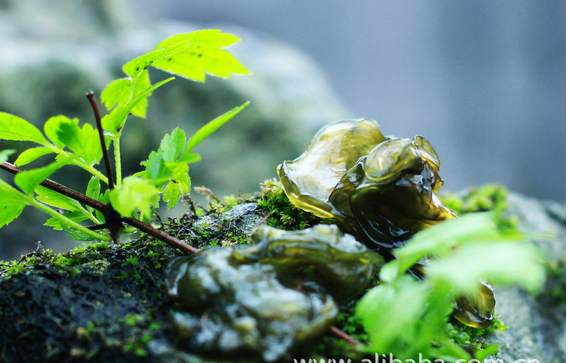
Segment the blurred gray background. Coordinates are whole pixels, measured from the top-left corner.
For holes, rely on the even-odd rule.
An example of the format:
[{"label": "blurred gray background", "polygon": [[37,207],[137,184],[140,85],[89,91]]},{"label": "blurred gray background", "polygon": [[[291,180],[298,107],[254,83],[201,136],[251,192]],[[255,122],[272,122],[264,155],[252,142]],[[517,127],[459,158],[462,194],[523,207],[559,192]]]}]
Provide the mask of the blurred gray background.
[{"label": "blurred gray background", "polygon": [[[204,160],[190,169],[193,185],[205,185],[219,195],[257,191],[259,181],[276,176],[275,166],[283,160],[298,157],[319,127],[341,118],[375,118],[385,133],[402,137],[425,136],[440,154],[444,190],[457,191],[472,185],[494,182],[502,183],[514,191],[541,198],[565,201],[565,2],[556,0],[396,1],[363,0],[355,2],[342,1],[176,0],[0,0],[0,111],[15,113],[40,127],[47,118],[60,113],[92,123],[92,116],[83,95],[88,88],[100,92],[108,82],[122,75],[120,68],[124,62],[152,49],[161,40],[170,35],[205,28],[220,28],[243,39],[230,50],[255,74],[226,80],[209,78],[204,85],[181,80],[158,91],[151,97],[148,120],[132,121],[125,144],[125,158],[137,161],[125,166],[127,173],[139,170],[138,162],[157,148],[161,136],[179,124],[189,134],[210,119],[249,99],[253,104],[199,150]],[[39,212],[26,210],[20,220],[0,230],[0,259],[16,258],[20,253],[29,251],[38,240],[59,251],[81,243],[67,241],[61,246],[62,233],[30,228],[46,220]],[[53,178],[78,189],[88,176],[65,171]],[[24,148],[13,143],[0,142],[1,148]],[[155,71],[151,75],[155,81],[166,76]]]},{"label": "blurred gray background", "polygon": [[259,30],[297,46],[312,56],[325,72],[335,92],[348,107],[350,118],[375,118],[386,133],[408,138],[421,133],[434,145],[442,160],[442,173],[448,190],[456,190],[475,184],[494,182],[504,183],[513,190],[537,197],[565,200],[565,2],[554,0],[497,1],[493,0],[457,1],[379,1],[375,0],[345,1],[316,0],[277,1],[172,0],[157,2],[147,1],[147,6],[154,4],[153,10],[168,17],[208,24],[231,23]]}]

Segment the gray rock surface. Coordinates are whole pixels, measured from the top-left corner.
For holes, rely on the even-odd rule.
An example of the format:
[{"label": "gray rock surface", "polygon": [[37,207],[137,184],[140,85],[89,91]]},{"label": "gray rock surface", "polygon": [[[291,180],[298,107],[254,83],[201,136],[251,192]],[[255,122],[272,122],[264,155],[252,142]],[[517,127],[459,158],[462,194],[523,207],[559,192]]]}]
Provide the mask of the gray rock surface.
[{"label": "gray rock surface", "polygon": [[[500,349],[498,355],[492,359],[501,359],[505,362],[513,362],[524,358],[526,363],[533,359],[543,363],[566,362],[566,332],[565,317],[566,313],[565,296],[566,229],[565,224],[566,220],[565,207],[559,203],[539,200],[512,193],[509,197],[509,208],[508,212],[518,218],[520,230],[531,234],[544,233],[551,233],[552,239],[536,239],[531,241],[546,251],[548,263],[552,268],[557,270],[558,274],[552,274],[544,289],[539,296],[534,297],[519,288],[496,289],[495,294],[497,303],[496,308],[501,321],[509,327],[506,331],[498,332],[493,336],[487,339],[488,342],[500,342]],[[562,296],[557,295],[562,290]]]}]

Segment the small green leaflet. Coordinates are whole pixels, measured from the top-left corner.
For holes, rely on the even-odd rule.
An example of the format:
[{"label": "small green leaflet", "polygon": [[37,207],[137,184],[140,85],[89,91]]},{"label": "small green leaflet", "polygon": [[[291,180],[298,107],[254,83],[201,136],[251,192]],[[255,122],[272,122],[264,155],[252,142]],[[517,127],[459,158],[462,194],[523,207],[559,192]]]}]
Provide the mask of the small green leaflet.
[{"label": "small green leaflet", "polygon": [[151,218],[151,207],[157,207],[158,202],[157,198],[159,194],[159,190],[147,180],[134,176],[130,176],[123,179],[123,183],[121,185],[110,191],[110,201],[114,209],[124,217],[132,217],[138,208],[141,214],[145,218]]},{"label": "small green leaflet", "polygon": [[50,154],[54,152],[48,148],[44,147],[37,147],[35,148],[31,148],[26,150],[19,155],[14,164],[19,167],[26,165],[44,155]]},{"label": "small green leaflet", "polygon": [[174,79],[174,77],[171,77],[152,86],[148,88],[143,92],[137,96],[129,103],[120,105],[113,109],[111,113],[102,118],[102,122],[103,128],[108,131],[113,135],[121,129],[124,124],[128,115],[132,110],[138,103],[138,102],[147,97],[156,89],[160,87],[166,83]]},{"label": "small green leaflet", "polygon": [[[99,178],[93,175],[89,181],[86,191],[86,196],[92,198],[96,200],[99,200],[101,187]],[[87,208],[90,212],[94,212],[94,208],[87,206]]]},{"label": "small green leaflet", "polygon": [[[112,82],[105,88],[101,94],[101,99],[108,110],[110,110],[117,105],[123,105],[127,104],[129,99],[132,85],[132,82],[136,82],[134,90],[133,97],[137,97],[149,88],[151,87],[148,71],[144,70],[135,81],[129,78],[118,79]],[[138,117],[145,118],[148,101],[146,97],[139,100],[130,112],[133,115]]]},{"label": "small green leaflet", "polygon": [[188,174],[189,169],[186,162],[178,160],[181,152],[186,142],[186,137],[184,131],[176,127],[171,134],[165,135],[161,142],[158,151],[151,153],[148,160],[142,164],[146,166],[146,170],[143,175],[159,188],[161,188],[167,183],[163,193],[163,200],[168,202],[168,209],[173,208],[177,203],[180,195],[188,193],[190,189],[190,180]]},{"label": "small green leaflet", "polygon": [[202,141],[224,124],[232,118],[239,113],[250,104],[249,100],[242,105],[235,108],[218,117],[202,127],[193,135],[188,144],[182,156],[182,159],[188,158],[189,159],[191,158],[190,154],[194,147],[198,145]]},{"label": "small green leaflet", "polygon": [[34,190],[38,195],[36,198],[37,200],[54,207],[64,209],[70,211],[80,211],[83,213],[87,214],[87,211],[83,208],[79,202],[71,198],[47,188],[40,185]]},{"label": "small green leaflet", "polygon": [[44,167],[18,173],[15,177],[14,180],[17,186],[21,188],[27,195],[33,196],[35,190],[39,185],[43,181],[56,171],[68,163],[68,161],[64,160],[62,161],[57,161],[48,165]]},{"label": "small green leaflet", "polygon": [[[29,198],[2,180],[0,178],[0,228],[8,224],[18,217],[29,202]],[[0,155],[5,152],[4,150]]]},{"label": "small green leaflet", "polygon": [[52,136],[55,138],[54,143],[65,145],[84,161],[86,165],[91,166],[98,163],[102,157],[102,152],[97,130],[93,128],[90,124],[84,124],[82,128],[79,128],[78,124],[79,120],[75,119],[71,120],[63,116],[58,116],[57,122],[54,126],[55,135]]},{"label": "small green leaflet", "polygon": [[23,141],[32,141],[45,146],[49,144],[39,129],[30,123],[20,118],[10,114],[2,112],[0,112],[0,139]]}]

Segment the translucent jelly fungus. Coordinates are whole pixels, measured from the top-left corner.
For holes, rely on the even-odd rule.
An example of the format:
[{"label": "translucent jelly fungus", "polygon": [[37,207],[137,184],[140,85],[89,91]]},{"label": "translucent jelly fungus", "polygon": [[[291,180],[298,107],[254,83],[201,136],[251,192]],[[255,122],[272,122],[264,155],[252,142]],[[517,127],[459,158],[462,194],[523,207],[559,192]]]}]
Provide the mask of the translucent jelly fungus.
[{"label": "translucent jelly fungus", "polygon": [[342,234],[335,225],[329,226],[318,226],[303,231],[287,232],[269,227],[260,227],[252,236],[254,245],[207,249],[193,255],[174,260],[167,269],[166,283],[168,295],[177,302],[177,309],[172,314],[172,323],[181,343],[192,349],[231,355],[239,354],[260,356],[266,361],[278,360],[289,350],[327,332],[334,321],[338,312],[337,298],[343,301],[357,298],[383,263],[383,258],[365,247],[350,236]]},{"label": "translucent jelly fungus", "polygon": [[[455,214],[440,202],[436,194],[444,184],[439,175],[440,161],[433,147],[424,137],[417,135],[412,139],[398,138],[383,135],[376,121],[367,119],[338,121],[325,126],[316,134],[305,152],[295,160],[283,162],[277,170],[287,196],[295,206],[325,218],[334,218],[351,234],[371,249],[379,252],[388,260],[393,259],[391,249],[404,245],[416,232],[448,219],[456,218]],[[480,297],[458,300],[454,315],[464,324],[475,327],[488,327],[491,323],[495,301],[490,285],[481,285]],[[417,265],[411,272],[417,277],[421,278],[421,268]]]}]

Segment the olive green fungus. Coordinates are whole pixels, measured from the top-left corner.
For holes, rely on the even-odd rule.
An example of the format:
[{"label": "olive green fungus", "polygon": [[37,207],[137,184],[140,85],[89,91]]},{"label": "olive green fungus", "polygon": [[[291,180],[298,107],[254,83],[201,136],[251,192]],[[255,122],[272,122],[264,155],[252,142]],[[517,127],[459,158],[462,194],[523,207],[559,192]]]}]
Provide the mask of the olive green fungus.
[{"label": "olive green fungus", "polygon": [[[384,136],[375,120],[363,119],[337,121],[324,127],[316,134],[305,152],[295,160],[283,162],[277,170],[287,196],[295,206],[325,218],[335,218],[346,230],[369,248],[380,253],[388,260],[393,259],[392,250],[403,245],[417,232],[446,220],[456,218],[456,214],[444,205],[436,195],[443,185],[443,181],[439,175],[440,159],[431,144],[419,134],[412,139]],[[495,302],[491,286],[482,283],[478,296],[458,299],[454,316],[464,324],[484,329],[492,323]],[[416,264],[410,272],[418,278],[422,277],[422,267]]]},{"label": "olive green fungus", "polygon": [[168,295],[177,302],[177,308],[172,312],[171,319],[176,333],[185,347],[208,352],[220,352],[226,355],[242,354],[248,356],[261,356],[264,361],[275,361],[291,350],[326,333],[339,312],[338,301],[354,300],[362,292],[383,263],[383,259],[377,254],[368,250],[351,236],[342,234],[335,225],[327,226],[322,225],[300,231],[288,232],[269,227],[261,227],[252,234],[253,246],[238,245],[222,248],[209,248],[187,257],[178,258],[170,264],[166,272],[166,283]]}]

